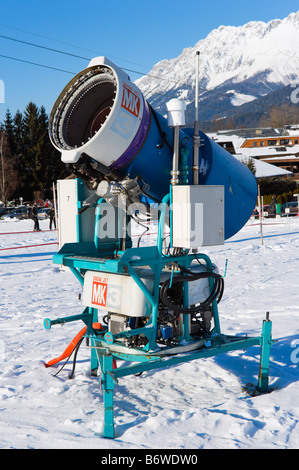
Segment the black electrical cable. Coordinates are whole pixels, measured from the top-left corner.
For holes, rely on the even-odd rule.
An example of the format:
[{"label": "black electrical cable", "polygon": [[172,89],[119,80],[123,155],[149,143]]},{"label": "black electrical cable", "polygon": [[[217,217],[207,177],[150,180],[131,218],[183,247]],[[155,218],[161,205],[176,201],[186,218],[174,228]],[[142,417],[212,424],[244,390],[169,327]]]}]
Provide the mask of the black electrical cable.
[{"label": "black electrical cable", "polygon": [[75,368],[75,364],[78,351],[81,344],[84,338],[85,337],[81,338],[65,362],[62,366],[53,376],[54,377],[56,377],[63,369],[66,365],[70,359],[73,353],[75,352],[73,367],[72,371],[69,377],[70,378],[72,378]]},{"label": "black electrical cable", "polygon": [[139,224],[140,225],[144,227],[145,229],[145,231],[140,235],[138,239],[137,246],[139,248],[142,237],[149,231],[149,227],[145,226],[145,225],[140,223],[141,222],[138,222]]},{"label": "black electrical cable", "polygon": [[155,111],[151,105],[150,106],[150,107],[152,114],[153,115],[157,126],[162,139],[162,143],[157,145],[157,148],[161,148],[166,144],[170,151],[173,152],[173,147],[168,143],[166,134],[162,129],[159,121]]},{"label": "black electrical cable", "polygon": [[0,53],[0,57],[1,57],[13,60],[24,63],[41,67],[53,70],[71,74],[75,76],[75,72],[73,72],[66,70],[50,66],[42,64],[29,61],[22,59],[1,54]]},{"label": "black electrical cable", "polygon": [[53,52],[62,54],[74,57],[80,59],[87,60],[91,60],[88,58],[84,57],[71,53],[70,53],[56,49],[55,49],[37,44],[18,39],[3,35],[0,35],[0,38],[5,39],[16,42],[35,47],[51,51]]},{"label": "black electrical cable", "polygon": [[[181,270],[182,274],[173,277],[163,282],[160,288],[160,299],[163,305],[176,312],[184,313],[189,314],[203,312],[209,308],[213,301],[217,299],[217,304],[221,299],[223,294],[224,288],[224,282],[222,276],[215,273],[209,272],[199,273],[195,273],[183,267],[179,266]],[[191,282],[200,279],[206,279],[209,278],[214,278],[214,286],[212,291],[205,301],[196,306],[190,307],[185,308],[178,305],[174,305],[171,301],[168,295],[168,290],[170,289],[170,285],[178,284],[184,282]]]},{"label": "black electrical cable", "polygon": [[71,373],[69,375],[69,379],[72,379],[74,375],[76,364],[77,355],[82,342],[84,339],[84,337],[82,337],[77,344],[74,351],[75,351],[73,363],[73,367]]}]

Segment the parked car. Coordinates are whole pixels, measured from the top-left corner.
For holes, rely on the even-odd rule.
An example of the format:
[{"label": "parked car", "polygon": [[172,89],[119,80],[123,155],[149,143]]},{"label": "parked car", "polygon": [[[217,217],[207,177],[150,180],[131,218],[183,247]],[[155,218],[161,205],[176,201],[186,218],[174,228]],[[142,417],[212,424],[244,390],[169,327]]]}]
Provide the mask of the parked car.
[{"label": "parked car", "polygon": [[50,209],[48,208],[39,208],[38,211],[38,219],[45,219],[49,217],[49,213]]},{"label": "parked car", "polygon": [[287,202],[281,206],[281,213],[284,215],[297,215],[298,213],[298,203],[296,202]]},{"label": "parked car", "polygon": [[1,220],[15,219],[14,218],[21,220],[19,219],[23,219],[27,218],[27,209],[25,208],[17,208],[19,209],[15,209],[11,210],[12,209],[7,210],[3,215],[2,213]]},{"label": "parked car", "polygon": [[2,220],[3,217],[11,212],[13,212],[17,209],[14,207],[2,207],[0,210],[0,219]]},{"label": "parked car", "polygon": [[270,209],[270,205],[264,205],[262,210],[263,210],[264,217],[271,218],[275,217],[276,216],[276,212],[272,212],[274,211]]},{"label": "parked car", "polygon": [[0,209],[0,218],[6,214],[10,212],[12,212],[13,209],[12,208],[2,207]]},{"label": "parked car", "polygon": [[[262,208],[262,216],[265,218],[273,218],[277,215],[275,213],[270,211],[270,205],[264,205]],[[252,213],[252,217],[254,217],[256,219],[260,218],[259,217],[259,207],[256,207],[254,211]]]}]

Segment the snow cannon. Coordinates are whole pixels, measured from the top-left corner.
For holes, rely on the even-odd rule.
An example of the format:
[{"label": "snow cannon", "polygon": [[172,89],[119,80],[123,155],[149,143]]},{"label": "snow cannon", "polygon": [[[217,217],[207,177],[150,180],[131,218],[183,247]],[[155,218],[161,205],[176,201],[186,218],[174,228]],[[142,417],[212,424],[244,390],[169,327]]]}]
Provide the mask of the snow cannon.
[{"label": "snow cannon", "polygon": [[80,314],[68,314],[55,319],[45,319],[44,326],[48,330],[54,325],[81,320],[85,324],[62,354],[45,364],[51,368],[74,353],[73,378],[78,350],[84,338],[90,350],[90,374],[100,377],[104,408],[103,438],[115,438],[113,392],[118,380],[130,375],[180,364],[258,345],[261,352],[258,392],[267,392],[271,340],[271,322],[268,317],[263,321],[262,336],[229,336],[221,331],[218,305],[223,296],[226,266],[216,267],[207,254],[199,251],[199,247],[222,245],[246,223],[255,204],[257,195],[255,179],[247,168],[198,129],[198,121],[195,115],[194,130],[185,126],[185,103],[174,98],[168,102],[165,117],[155,112],[126,74],[105,58],[96,58],[66,86],[54,105],[49,122],[50,137],[73,176],[57,183],[59,249],[52,260],[63,269],[70,269],[81,285],[79,298],[84,307]]},{"label": "snow cannon", "polygon": [[[55,103],[49,119],[49,132],[52,143],[61,153],[62,161],[76,174],[95,190],[99,196],[115,193],[116,186],[115,182],[120,183],[132,194],[142,201],[160,202],[169,189],[169,179],[172,169],[174,139],[175,129],[179,128],[178,138],[179,146],[179,161],[177,170],[181,176],[178,182],[182,184],[215,185],[223,185],[225,206],[224,237],[228,239],[241,229],[249,218],[255,206],[257,195],[257,188],[254,176],[246,167],[201,131],[197,135],[198,162],[194,164],[194,146],[193,129],[184,128],[181,122],[178,127],[155,111],[145,99],[142,93],[124,72],[105,57],[98,57],[91,60],[87,68],[76,75],[66,86]],[[188,174],[183,168],[193,168]]]}]

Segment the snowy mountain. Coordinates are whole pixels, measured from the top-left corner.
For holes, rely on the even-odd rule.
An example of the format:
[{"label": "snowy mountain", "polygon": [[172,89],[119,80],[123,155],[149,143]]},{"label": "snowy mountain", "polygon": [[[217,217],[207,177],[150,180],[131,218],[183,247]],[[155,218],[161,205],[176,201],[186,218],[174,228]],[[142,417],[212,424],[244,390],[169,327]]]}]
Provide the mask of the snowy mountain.
[{"label": "snowy mountain", "polygon": [[142,91],[151,105],[161,113],[165,114],[165,103],[175,97],[183,99],[187,102],[187,120],[191,115],[191,122],[194,118],[194,112],[196,61],[196,51],[200,51],[199,80],[199,120],[206,120],[211,119],[216,115],[221,116],[228,110],[235,109],[258,98],[291,84],[299,82],[299,11],[281,20],[273,20],[268,23],[260,22],[250,22],[241,27],[227,26],[222,26],[212,31],[205,39],[201,40],[193,47],[185,48],[179,57],[168,60],[163,60],[156,64],[148,75],[141,78],[135,82]]}]

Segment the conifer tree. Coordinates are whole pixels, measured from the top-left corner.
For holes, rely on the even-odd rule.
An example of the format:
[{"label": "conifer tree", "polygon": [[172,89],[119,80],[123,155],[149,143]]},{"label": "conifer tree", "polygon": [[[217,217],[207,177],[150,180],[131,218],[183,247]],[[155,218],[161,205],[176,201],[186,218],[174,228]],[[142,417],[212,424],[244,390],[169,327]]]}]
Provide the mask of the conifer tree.
[{"label": "conifer tree", "polygon": [[42,155],[39,118],[39,112],[38,108],[34,103],[30,102],[25,108],[23,120],[23,125],[24,129],[22,142],[24,151],[24,163],[22,177],[22,185],[24,190],[32,195],[34,191],[42,191],[43,187],[43,180]]},{"label": "conifer tree", "polygon": [[15,183],[14,197],[22,196],[24,200],[34,200],[35,193],[39,193],[46,198],[53,198],[52,185],[59,179],[67,176],[66,166],[61,161],[60,154],[53,146],[50,141],[48,133],[48,117],[45,109],[42,105],[39,109],[34,103],[30,102],[26,107],[23,114],[18,110],[13,118],[8,109],[3,124],[3,128],[5,135],[6,155],[9,151],[11,172],[14,168],[15,173],[13,178],[16,183],[19,182],[18,187]]},{"label": "conifer tree", "polygon": [[7,109],[4,122],[3,127],[5,131],[7,142],[9,146],[10,150],[13,155],[14,152],[13,148],[14,140],[14,130],[13,119],[9,110]]},{"label": "conifer tree", "polygon": [[11,156],[10,152],[10,148],[7,136],[3,127],[0,130],[0,200],[6,205],[8,200],[10,200],[13,196],[18,184],[18,178],[15,170],[13,158]]},{"label": "conifer tree", "polygon": [[23,137],[24,133],[23,118],[22,114],[18,109],[13,119],[13,137],[11,147],[11,152],[15,159],[16,164],[16,168],[20,177],[24,172],[24,156]]}]

